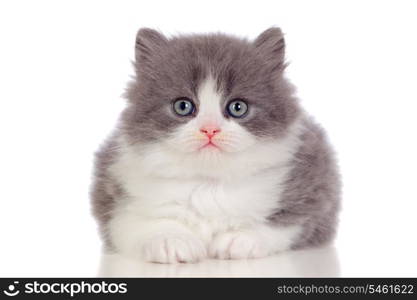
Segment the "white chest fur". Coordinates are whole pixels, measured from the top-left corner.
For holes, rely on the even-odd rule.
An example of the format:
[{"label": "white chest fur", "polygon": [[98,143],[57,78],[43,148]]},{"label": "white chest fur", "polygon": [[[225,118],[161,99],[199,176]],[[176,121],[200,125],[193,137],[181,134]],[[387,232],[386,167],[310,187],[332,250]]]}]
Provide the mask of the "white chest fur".
[{"label": "white chest fur", "polygon": [[285,171],[280,172],[275,170],[253,177],[227,181],[219,181],[207,179],[186,180],[170,179],[158,179],[149,177],[136,178],[136,182],[128,185],[129,199],[125,199],[125,208],[135,214],[138,218],[165,219],[175,219],[187,225],[204,239],[209,240],[214,234],[231,229],[236,229],[263,222],[268,215],[279,206],[279,198],[282,187],[280,183],[280,177],[284,176]]}]

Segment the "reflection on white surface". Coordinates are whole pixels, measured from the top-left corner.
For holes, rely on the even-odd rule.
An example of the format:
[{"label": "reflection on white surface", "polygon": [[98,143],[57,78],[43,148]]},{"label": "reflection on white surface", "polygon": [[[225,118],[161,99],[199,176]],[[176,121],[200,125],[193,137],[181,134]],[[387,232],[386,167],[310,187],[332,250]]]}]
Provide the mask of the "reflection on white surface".
[{"label": "reflection on white surface", "polygon": [[104,277],[336,277],[340,275],[340,267],[336,249],[333,247],[325,247],[312,249],[286,252],[269,257],[260,259],[240,260],[208,260],[193,264],[163,264],[147,263],[128,259],[117,254],[103,254],[98,275]]}]

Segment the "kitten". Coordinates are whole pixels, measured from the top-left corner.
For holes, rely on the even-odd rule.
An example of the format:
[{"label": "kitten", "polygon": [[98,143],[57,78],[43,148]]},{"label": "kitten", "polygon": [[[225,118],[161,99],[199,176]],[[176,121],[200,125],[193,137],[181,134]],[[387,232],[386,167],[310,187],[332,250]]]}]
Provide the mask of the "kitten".
[{"label": "kitten", "polygon": [[121,116],[117,129],[98,152],[92,194],[93,212],[98,221],[106,248],[128,256],[161,263],[195,262],[205,258],[238,259],[263,257],[280,251],[324,244],[334,237],[339,207],[339,177],[331,149],[321,128],[300,108],[292,86],[284,77],[285,61],[285,43],[280,28],[270,28],[251,41],[221,34],[191,35],[167,38],[153,29],[139,29],[136,40],[135,80],[129,86],[127,92],[128,104]]}]

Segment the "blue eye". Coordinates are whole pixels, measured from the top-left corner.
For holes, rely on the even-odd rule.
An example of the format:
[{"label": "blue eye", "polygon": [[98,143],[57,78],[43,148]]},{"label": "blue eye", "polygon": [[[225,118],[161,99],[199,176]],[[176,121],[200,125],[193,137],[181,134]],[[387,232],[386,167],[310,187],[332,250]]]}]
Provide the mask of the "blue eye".
[{"label": "blue eye", "polygon": [[227,111],[229,115],[235,118],[240,118],[245,116],[248,110],[248,104],[244,101],[240,99],[235,99],[230,102],[227,107]]},{"label": "blue eye", "polygon": [[186,116],[191,115],[194,111],[195,107],[193,103],[190,99],[183,97],[176,100],[173,105],[174,112],[181,116]]}]

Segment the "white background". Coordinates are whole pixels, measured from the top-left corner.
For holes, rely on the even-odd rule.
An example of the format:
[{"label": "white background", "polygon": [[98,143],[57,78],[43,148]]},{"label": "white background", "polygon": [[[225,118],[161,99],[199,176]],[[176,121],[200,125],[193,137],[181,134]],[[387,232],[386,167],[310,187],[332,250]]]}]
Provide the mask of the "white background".
[{"label": "white background", "polygon": [[[208,1],[153,1],[1,1],[0,9],[0,276],[96,276],[100,256],[100,246],[95,223],[91,216],[88,196],[93,152],[111,129],[124,103],[121,95],[132,71],[133,48],[136,31],[143,26],[159,29],[166,33],[222,31],[252,38],[271,25],[281,26],[286,35],[289,66],[288,75],[297,86],[303,105],[326,127],[339,155],[344,184],[343,209],[338,237],[332,250],[313,250],[250,262],[209,262],[194,266],[147,266],[147,271],[128,263],[129,267],[140,275],[220,275],[249,276],[253,275],[360,276],[417,276],[417,217],[417,133],[417,10],[412,1]],[[290,265],[288,255],[295,255],[298,263],[308,262],[306,267]],[[324,267],[332,269],[327,273],[319,270]]]}]

